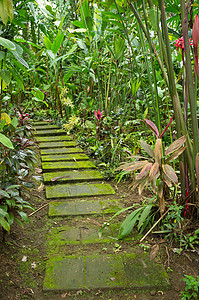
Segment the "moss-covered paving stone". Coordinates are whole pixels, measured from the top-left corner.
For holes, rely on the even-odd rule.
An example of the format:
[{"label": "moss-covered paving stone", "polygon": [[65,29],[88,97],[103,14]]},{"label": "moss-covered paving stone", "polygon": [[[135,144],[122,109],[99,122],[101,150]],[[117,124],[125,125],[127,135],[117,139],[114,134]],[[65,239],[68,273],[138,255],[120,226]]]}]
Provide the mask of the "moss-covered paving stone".
[{"label": "moss-covered paving stone", "polygon": [[74,145],[74,147],[78,144],[74,141],[61,141],[59,142],[52,142],[50,143],[46,142],[40,143],[40,146],[39,144],[40,149],[50,148],[65,147],[73,147]]},{"label": "moss-covered paving stone", "polygon": [[49,215],[50,217],[54,217],[78,215],[85,215],[102,214],[115,213],[123,208],[122,203],[121,205],[121,200],[75,200],[77,201],[63,202],[51,202],[49,205]]},{"label": "moss-covered paving stone", "polygon": [[91,255],[82,257],[74,256],[55,256],[50,258],[47,262],[46,272],[44,280],[43,289],[46,291],[55,291],[76,289],[96,289],[129,288],[139,290],[145,289],[152,290],[169,290],[170,284],[168,276],[164,269],[162,264],[150,260],[148,253],[130,253],[128,254],[106,255]]},{"label": "moss-covered paving stone", "polygon": [[62,184],[64,185],[48,186],[46,188],[46,195],[47,199],[66,198],[80,197],[91,196],[110,195],[115,194],[115,192],[113,188],[108,184],[97,184],[92,183],[88,184],[71,184],[73,185],[67,184],[68,185]]},{"label": "moss-covered paving stone", "polygon": [[33,121],[33,125],[37,125],[35,126],[42,125],[49,125],[50,123],[46,121]]},{"label": "moss-covered paving stone", "polygon": [[61,129],[52,129],[50,130],[38,130],[34,132],[34,135],[37,136],[48,136],[46,137],[50,136],[65,135],[66,135],[66,131],[65,131]]},{"label": "moss-covered paving stone", "polygon": [[70,148],[62,147],[64,148],[58,148],[46,149],[40,150],[41,155],[45,155],[60,154],[76,153],[81,153],[84,151],[80,148],[71,147],[73,148],[68,147]]},{"label": "moss-covered paving stone", "polygon": [[42,162],[42,168],[44,171],[57,170],[65,170],[69,169],[73,170],[84,169],[93,169],[97,167],[90,161],[60,161],[58,162]]},{"label": "moss-covered paving stone", "polygon": [[64,136],[55,136],[43,137],[39,137],[39,136],[35,138],[37,142],[46,142],[61,141],[71,141],[72,139],[71,137],[66,135],[67,136],[62,135]]},{"label": "moss-covered paving stone", "polygon": [[43,162],[48,161],[72,161],[87,160],[90,158],[85,154],[84,153],[80,154],[72,153],[74,154],[59,154],[55,155],[57,154],[51,155],[43,155],[42,154],[41,159]]},{"label": "moss-covered paving stone", "polygon": [[67,171],[55,172],[45,173],[43,174],[44,182],[47,184],[51,183],[52,185],[55,181],[55,183],[68,182],[79,182],[88,181],[101,180],[104,178],[103,177],[99,171],[91,169],[92,170],[88,169],[89,170],[75,170]]},{"label": "moss-covered paving stone", "polygon": [[56,125],[50,124],[48,124],[44,123],[46,124],[42,124],[40,125],[34,124],[34,129],[39,130],[43,130],[56,129],[60,129],[60,127]]}]

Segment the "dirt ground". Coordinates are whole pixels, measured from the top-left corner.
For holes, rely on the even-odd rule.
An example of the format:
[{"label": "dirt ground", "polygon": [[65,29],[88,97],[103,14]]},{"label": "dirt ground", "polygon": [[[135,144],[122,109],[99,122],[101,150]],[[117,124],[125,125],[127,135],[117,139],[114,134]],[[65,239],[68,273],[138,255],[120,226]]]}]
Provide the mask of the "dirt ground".
[{"label": "dirt ground", "polygon": [[[28,201],[32,204],[35,210],[42,208],[31,216],[29,224],[24,224],[24,229],[14,225],[10,234],[6,236],[6,243],[0,242],[0,260],[1,264],[0,281],[0,300],[13,299],[35,299],[39,300],[46,299],[102,299],[106,300],[131,299],[149,300],[152,299],[164,299],[173,300],[181,299],[180,291],[184,290],[185,284],[182,279],[185,274],[197,276],[199,273],[199,251],[188,251],[178,254],[173,251],[175,245],[159,236],[153,235],[149,235],[143,247],[145,251],[149,251],[154,244],[159,244],[160,249],[159,252],[160,258],[164,266],[168,273],[171,283],[171,289],[168,291],[145,291],[119,290],[108,291],[104,290],[86,291],[82,290],[76,291],[49,293],[43,292],[42,287],[45,270],[45,263],[48,258],[46,253],[45,244],[46,235],[50,227],[57,225],[57,219],[48,219],[48,202],[45,198],[44,190],[42,188],[41,183],[37,183],[35,189],[32,190],[30,194],[26,196]],[[116,184],[116,182],[111,182],[112,186],[117,190],[117,199],[121,198],[125,206],[129,206],[136,202],[138,202],[142,199],[134,192],[128,190],[128,183],[124,183]],[[82,246],[81,253],[98,249],[100,254],[105,252],[113,254],[115,241],[104,250],[103,245],[92,245]],[[110,218],[107,216],[96,217],[89,216],[89,222],[101,225]],[[132,247],[133,242],[122,243],[120,251],[125,251]],[[71,254],[78,251],[77,246],[70,245],[67,253]],[[68,218],[69,225],[73,221],[73,218]],[[2,238],[2,232],[0,229],[0,241]]]}]

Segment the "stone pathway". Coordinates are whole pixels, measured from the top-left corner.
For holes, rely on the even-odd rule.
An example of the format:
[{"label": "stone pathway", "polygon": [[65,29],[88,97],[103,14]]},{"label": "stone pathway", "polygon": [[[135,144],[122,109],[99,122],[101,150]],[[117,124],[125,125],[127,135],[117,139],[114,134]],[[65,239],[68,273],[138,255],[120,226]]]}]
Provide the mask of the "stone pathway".
[{"label": "stone pathway", "polygon": [[[130,245],[128,253],[120,252],[116,249],[114,254],[100,254],[99,247],[103,248],[105,252],[107,247],[117,242],[110,237],[118,230],[114,226],[110,226],[100,239],[98,232],[100,228],[96,218],[92,223],[90,218],[96,216],[103,216],[107,214],[113,214],[122,208],[121,199],[116,198],[114,189],[108,184],[103,182],[102,176],[95,166],[71,138],[61,129],[55,125],[51,125],[45,122],[34,122],[35,134],[35,138],[39,143],[46,194],[46,198],[52,200],[49,205],[49,218],[56,218],[56,227],[52,226],[49,231],[46,238],[48,259],[46,265],[46,272],[43,285],[44,291],[62,291],[82,289],[124,288],[141,289],[152,289],[161,290],[168,289],[170,284],[168,277],[162,265],[159,261],[150,261],[149,254],[144,252],[140,247],[131,247],[132,236],[120,242]],[[73,253],[68,255],[69,247],[72,247]]]}]

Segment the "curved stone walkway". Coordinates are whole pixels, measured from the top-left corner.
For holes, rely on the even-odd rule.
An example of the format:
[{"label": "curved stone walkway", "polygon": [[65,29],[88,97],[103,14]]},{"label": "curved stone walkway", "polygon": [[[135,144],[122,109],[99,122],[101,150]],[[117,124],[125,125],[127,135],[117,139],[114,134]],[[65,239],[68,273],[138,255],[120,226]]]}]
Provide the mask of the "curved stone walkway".
[{"label": "curved stone walkway", "polygon": [[[74,255],[68,255],[67,246],[79,247],[103,244],[104,247],[112,242],[111,237],[112,231],[108,229],[101,239],[98,234],[99,226],[90,222],[88,216],[105,215],[106,213],[113,214],[122,208],[121,200],[118,200],[116,196],[113,198],[115,191],[109,184],[103,182],[103,178],[95,166],[77,145],[77,143],[61,129],[55,125],[51,125],[45,122],[34,122],[35,134],[35,138],[39,143],[46,194],[46,198],[53,201],[49,203],[49,218],[56,218],[56,227],[51,229],[47,235],[47,254],[48,260],[46,264],[46,271],[43,286],[44,291],[64,291],[76,289],[130,288],[135,289],[152,289],[163,290],[169,288],[169,282],[168,277],[161,263],[154,262],[150,261],[148,253],[144,253],[142,249],[132,247],[130,252],[121,254],[117,251],[113,254],[107,254],[101,255],[97,252],[80,254],[74,250]],[[72,221],[74,225],[69,226],[68,216]],[[101,198],[107,194],[107,200]]]}]

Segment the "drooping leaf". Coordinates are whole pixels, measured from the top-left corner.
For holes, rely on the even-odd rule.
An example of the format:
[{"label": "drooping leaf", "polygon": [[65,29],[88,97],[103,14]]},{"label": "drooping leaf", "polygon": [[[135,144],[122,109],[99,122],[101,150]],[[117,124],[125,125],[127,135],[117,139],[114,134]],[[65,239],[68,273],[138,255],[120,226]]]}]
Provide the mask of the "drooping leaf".
[{"label": "drooping leaf", "polygon": [[186,135],[182,136],[182,137],[178,139],[169,146],[165,152],[165,155],[168,155],[172,153],[182,147],[186,140]]},{"label": "drooping leaf", "polygon": [[145,141],[141,140],[140,139],[140,144],[141,146],[147,153],[150,157],[155,158],[154,152],[150,145],[148,145]]},{"label": "drooping leaf", "polygon": [[5,52],[1,51],[0,52],[0,62],[3,58],[4,60],[5,54]]},{"label": "drooping leaf", "polygon": [[146,124],[152,131],[156,136],[158,138],[159,137],[159,133],[158,129],[155,124],[151,121],[147,119],[144,120]]},{"label": "drooping leaf", "polygon": [[137,161],[139,162],[134,162],[130,164],[131,165],[125,168],[125,167],[121,168],[126,171],[133,171],[141,169],[147,164],[148,164],[148,161]]},{"label": "drooping leaf", "polygon": [[171,166],[167,164],[163,164],[162,167],[163,170],[166,175],[169,179],[171,181],[175,184],[179,183],[178,182],[178,179],[176,174],[174,170]]},{"label": "drooping leaf", "polygon": [[0,45],[1,45],[6,48],[10,50],[15,51],[16,49],[16,48],[15,44],[10,41],[10,40],[0,37]]},{"label": "drooping leaf", "polygon": [[8,70],[2,69],[1,68],[0,76],[4,81],[6,84],[6,85],[10,85],[9,84],[11,80],[11,74]]},{"label": "drooping leaf", "polygon": [[11,123],[15,129],[18,125],[18,121],[17,117],[14,117],[11,122]]},{"label": "drooping leaf", "polygon": [[26,213],[22,211],[18,211],[18,213],[21,217],[23,221],[28,222],[29,222],[29,221],[28,217]]},{"label": "drooping leaf", "polygon": [[10,196],[6,191],[2,190],[0,190],[0,196],[7,197],[5,198],[10,198]]},{"label": "drooping leaf", "polygon": [[162,151],[162,141],[161,139],[157,139],[156,142],[154,152],[155,157],[155,161],[158,162],[159,165],[161,165]]},{"label": "drooping leaf", "polygon": [[140,183],[139,184],[139,190],[138,191],[141,196],[141,194],[145,186],[147,186],[149,182],[149,175],[145,176],[147,177],[142,178]]},{"label": "drooping leaf", "polygon": [[10,149],[14,149],[13,145],[9,138],[8,138],[4,135],[0,133],[0,143],[1,143],[6,147]]},{"label": "drooping leaf", "polygon": [[141,172],[137,175],[136,180],[138,180],[147,175],[147,174],[150,170],[152,165],[153,165],[153,163],[149,163],[147,164],[142,168]]},{"label": "drooping leaf", "polygon": [[114,55],[116,60],[117,60],[122,57],[122,56],[124,52],[124,50],[125,40],[119,36],[120,37],[115,38],[114,43]]},{"label": "drooping leaf", "polygon": [[10,17],[10,21],[12,21],[14,13],[13,8],[13,0],[1,0],[0,3],[0,16],[4,25],[6,25]]},{"label": "drooping leaf", "polygon": [[0,224],[4,229],[5,230],[8,232],[10,231],[10,227],[9,223],[5,220],[6,219],[0,216]]}]

